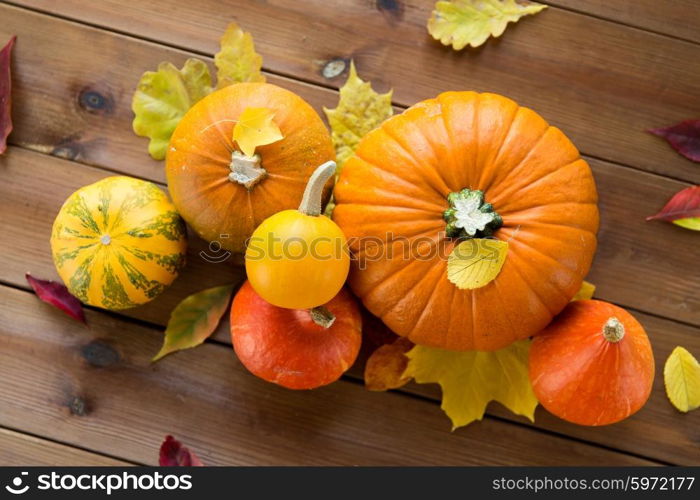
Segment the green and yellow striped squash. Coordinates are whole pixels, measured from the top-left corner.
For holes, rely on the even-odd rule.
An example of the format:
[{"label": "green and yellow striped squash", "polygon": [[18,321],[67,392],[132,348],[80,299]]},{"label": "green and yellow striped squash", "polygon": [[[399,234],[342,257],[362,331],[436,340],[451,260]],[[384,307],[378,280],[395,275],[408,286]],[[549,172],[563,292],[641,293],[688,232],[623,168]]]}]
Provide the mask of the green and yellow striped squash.
[{"label": "green and yellow striped squash", "polygon": [[124,176],[116,176],[106,178],[77,190],[64,203],[54,222],[51,239],[52,254],[57,271],[71,293],[84,303],[112,310],[129,308],[150,301],[163,291],[177,276],[185,261],[186,231],[184,223],[165,193],[152,183]]}]

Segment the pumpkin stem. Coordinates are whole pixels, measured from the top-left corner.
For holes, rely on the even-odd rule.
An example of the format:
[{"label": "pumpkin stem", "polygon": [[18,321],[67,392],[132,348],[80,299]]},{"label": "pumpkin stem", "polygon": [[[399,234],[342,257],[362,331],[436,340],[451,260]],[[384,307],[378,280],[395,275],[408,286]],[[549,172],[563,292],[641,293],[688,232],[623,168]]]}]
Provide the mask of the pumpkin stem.
[{"label": "pumpkin stem", "polygon": [[298,210],[306,215],[317,216],[321,215],[321,203],[324,186],[330,177],[335,173],[336,165],[335,161],[329,161],[316,168],[309,180],[307,184]]},{"label": "pumpkin stem", "polygon": [[230,166],[231,171],[228,176],[229,180],[242,185],[250,191],[253,187],[267,176],[266,170],[261,167],[261,158],[259,154],[255,154],[252,156],[247,156],[238,151],[233,151]]},{"label": "pumpkin stem", "polygon": [[313,322],[322,327],[326,329],[330,328],[334,323],[336,318],[326,307],[318,306],[309,310],[310,315]]},{"label": "pumpkin stem", "polygon": [[493,205],[485,202],[483,191],[465,188],[458,192],[451,192],[447,198],[450,207],[443,212],[443,217],[446,222],[446,233],[448,237],[469,239],[470,238],[491,236],[503,223],[501,216],[495,211]]},{"label": "pumpkin stem", "polygon": [[610,317],[604,325],[602,333],[606,340],[612,343],[617,343],[624,337],[625,333],[625,328],[623,324],[615,317]]}]

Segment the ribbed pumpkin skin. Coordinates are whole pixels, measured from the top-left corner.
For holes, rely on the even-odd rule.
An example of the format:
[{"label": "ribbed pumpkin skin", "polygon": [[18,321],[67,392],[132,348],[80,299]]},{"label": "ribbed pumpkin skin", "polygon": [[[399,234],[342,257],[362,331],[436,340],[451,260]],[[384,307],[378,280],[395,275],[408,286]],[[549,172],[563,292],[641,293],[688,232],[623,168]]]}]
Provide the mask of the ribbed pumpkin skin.
[{"label": "ribbed pumpkin skin", "polygon": [[[589,269],[596,246],[596,234],[599,223],[596,187],[589,167],[566,136],[534,112],[498,95],[469,92],[449,92],[420,103],[392,118],[364,138],[351,159],[344,166],[335,189],[336,205],[333,216],[351,242],[351,248],[360,260],[377,249],[361,250],[358,239],[373,237],[395,252],[393,258],[368,259],[363,270],[356,263],[351,271],[350,285],[366,306],[392,330],[418,344],[456,350],[496,350],[541,331],[574,295]],[[465,188],[484,190],[485,198],[503,218],[503,226],[493,236],[509,242],[509,253],[499,276],[487,286],[473,290],[460,290],[446,278],[447,258],[455,243],[446,237],[442,212],[448,208],[447,195]],[[414,244],[421,240],[426,249],[443,247],[442,256],[403,259],[401,237]],[[387,244],[387,231],[394,235],[394,242]]]},{"label": "ribbed pumpkin skin", "polygon": [[185,225],[165,193],[152,183],[128,177],[119,176],[106,178],[77,190],[64,203],[54,222],[51,239],[51,245],[54,262],[59,275],[71,293],[84,303],[112,310],[124,309],[148,302],[162,292],[177,276],[185,261],[186,241]]},{"label": "ribbed pumpkin skin", "polygon": [[[271,84],[261,83],[242,83],[229,86],[215,92],[200,101],[183,117],[172,136],[166,158],[166,172],[169,191],[180,214],[201,237],[208,241],[219,241],[223,248],[239,253],[245,251],[245,241],[263,220],[277,212],[298,207],[308,178],[317,166],[336,157],[329,133],[318,115],[308,103],[291,92]],[[242,185],[229,180],[231,156],[236,147],[232,135],[236,121],[243,111],[250,107],[264,107],[274,111],[274,120],[284,136],[283,140],[255,149],[262,159],[262,166],[267,172],[267,176],[249,190]],[[328,198],[331,190],[328,186],[323,201]]]},{"label": "ribbed pumpkin skin", "polygon": [[[611,424],[622,420],[638,411],[648,399],[652,388],[655,368],[653,353],[648,337],[642,326],[626,310],[605,302],[594,300],[584,300],[571,302],[558,317],[540,334],[535,337],[530,350],[529,361],[530,377],[537,400],[549,411],[560,418],[581,425],[597,426]],[[602,334],[603,326],[613,316],[624,325],[625,333],[620,342],[612,343],[606,340]]]}]

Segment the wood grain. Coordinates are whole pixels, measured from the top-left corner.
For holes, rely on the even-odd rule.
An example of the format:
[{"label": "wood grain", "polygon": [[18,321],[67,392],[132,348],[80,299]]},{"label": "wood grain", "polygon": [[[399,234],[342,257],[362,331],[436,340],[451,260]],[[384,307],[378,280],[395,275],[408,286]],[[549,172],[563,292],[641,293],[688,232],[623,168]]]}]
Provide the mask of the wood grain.
[{"label": "wood grain", "polygon": [[327,465],[555,464],[560,465],[649,465],[653,462],[489,418],[452,434],[436,405],[398,393],[372,394],[359,385],[343,381],[317,391],[290,391],[259,380],[244,370],[229,347],[211,344],[170,356],[153,366],[149,362],[150,354],[158,348],[162,333],[88,310],[88,328],[78,324],[27,292],[0,286],[0,374],[5,382],[0,387],[0,425],[43,435],[98,452],[103,451],[132,462],[155,463],[160,442],[165,434],[172,434],[192,448],[207,465],[245,465],[276,464]]},{"label": "wood grain", "polygon": [[[691,296],[697,282],[692,253],[679,250],[674,261],[663,256],[669,249],[659,243],[658,238],[682,242],[692,248],[694,234],[669,224],[649,225],[641,219],[629,222],[629,213],[636,213],[641,199],[653,198],[660,185],[666,184],[669,191],[677,189],[676,182],[613,165],[593,166],[601,188],[603,219],[602,239],[592,274],[601,291],[596,295],[614,300],[629,299],[639,303],[649,299],[648,306],[658,305],[665,311],[673,310],[674,304],[667,296]],[[36,276],[56,278],[48,242],[53,217],[65,198],[82,184],[95,181],[109,174],[101,170],[11,146],[6,157],[0,157],[0,174],[4,180],[0,185],[0,210],[5,215],[0,221],[0,233],[13,235],[12,239],[0,239],[0,278],[14,286],[27,287],[23,273],[29,268]],[[683,416],[675,412],[665,399],[661,382],[661,365],[674,345],[684,345],[693,352],[700,352],[700,329],[645,315],[640,315],[652,338],[659,368],[653,400],[643,412],[620,425],[597,430],[569,425],[540,411],[536,425],[559,433],[674,463],[700,463],[697,445],[700,440],[699,413]],[[239,269],[227,263],[215,264],[203,262],[196,249],[189,252],[190,266],[171,288],[152,303],[121,313],[164,326],[174,305],[188,294],[205,287],[226,281],[225,274]],[[679,280],[668,280],[666,273],[677,276],[676,265],[686,268],[689,280],[681,291],[673,288]],[[421,394],[437,399],[439,395],[434,386],[414,386]],[[227,323],[223,323],[215,337],[222,342],[230,342]],[[492,410],[500,417],[519,420],[496,405]],[[44,172],[52,172],[52,183],[38,182]],[[607,197],[602,189],[606,186],[614,186]],[[359,367],[354,376],[362,375]]]},{"label": "wood grain", "polygon": [[695,0],[667,0],[660,2],[653,0],[636,0],[632,2],[628,0],[588,0],[584,1],[576,0],[548,0],[543,2],[556,6],[568,8],[580,12],[597,16],[614,21],[698,43],[700,43],[700,4]]},{"label": "wood grain", "polygon": [[124,461],[115,459],[62,444],[50,441],[14,431],[8,429],[0,428],[0,466],[91,466],[127,466],[132,464]]},{"label": "wood grain", "polygon": [[[700,106],[700,46],[553,7],[510,27],[501,38],[492,40],[479,49],[456,52],[437,43],[427,34],[425,26],[434,2],[419,0],[391,2],[395,9],[377,8],[384,4],[361,0],[310,0],[238,1],[204,0],[186,3],[178,0],[151,2],[112,0],[85,3],[81,1],[20,0],[22,4],[139,37],[211,55],[218,49],[218,39],[232,18],[252,33],[268,71],[336,88],[344,82],[345,74],[327,80],[321,71],[329,61],[354,59],[361,75],[382,91],[393,87],[395,103],[407,106],[445,90],[473,89],[504,94],[533,109],[566,132],[585,154],[694,182],[700,182],[700,169],[644,130],[669,125],[690,117]],[[85,28],[73,29],[47,17],[24,13],[7,22],[5,30],[21,31],[17,49],[21,56],[21,42],[37,24],[47,28],[31,38],[44,38],[52,53],[67,53],[59,45],[75,43],[77,48],[94,54],[73,59],[90,62],[91,75],[114,75],[114,70],[125,58],[101,38],[107,38],[122,49],[130,68],[119,68],[130,81],[112,94],[130,94],[138,73],[151,68],[166,55],[148,57],[145,52],[148,45]],[[75,69],[76,62],[63,61],[62,70]],[[109,80],[111,86],[122,86],[123,79]],[[10,16],[11,8],[4,8],[0,13]]]}]

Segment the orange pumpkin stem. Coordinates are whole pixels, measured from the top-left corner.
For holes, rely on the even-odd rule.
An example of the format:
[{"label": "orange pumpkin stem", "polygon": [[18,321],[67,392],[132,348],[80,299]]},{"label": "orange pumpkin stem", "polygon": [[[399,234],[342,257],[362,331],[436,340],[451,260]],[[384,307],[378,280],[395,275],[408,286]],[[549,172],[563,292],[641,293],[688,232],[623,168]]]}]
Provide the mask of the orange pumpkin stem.
[{"label": "orange pumpkin stem", "polygon": [[309,310],[310,316],[314,323],[326,329],[330,328],[334,323],[336,318],[326,307],[322,306],[318,306]]},{"label": "orange pumpkin stem", "polygon": [[450,207],[443,212],[443,218],[446,222],[446,233],[448,237],[468,239],[475,237],[479,238],[492,236],[494,232],[502,226],[503,220],[491,204],[485,201],[484,194],[481,190],[473,190],[465,188],[460,191],[451,193],[446,197]]},{"label": "orange pumpkin stem", "polygon": [[603,327],[602,334],[606,340],[612,343],[616,343],[620,341],[624,337],[625,333],[625,328],[623,324],[615,317],[610,317],[606,322]]},{"label": "orange pumpkin stem", "polygon": [[230,166],[231,172],[228,177],[230,181],[243,185],[246,189],[250,190],[267,176],[267,172],[261,165],[261,158],[259,154],[251,156],[247,156],[238,151],[233,151]]},{"label": "orange pumpkin stem", "polygon": [[305,189],[302,200],[299,207],[299,211],[307,215],[318,216],[321,214],[321,204],[323,189],[326,183],[335,172],[337,164],[333,161],[329,161],[316,168],[309,180]]}]

